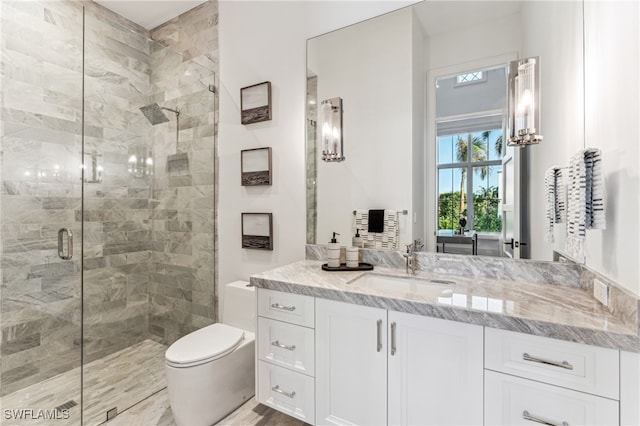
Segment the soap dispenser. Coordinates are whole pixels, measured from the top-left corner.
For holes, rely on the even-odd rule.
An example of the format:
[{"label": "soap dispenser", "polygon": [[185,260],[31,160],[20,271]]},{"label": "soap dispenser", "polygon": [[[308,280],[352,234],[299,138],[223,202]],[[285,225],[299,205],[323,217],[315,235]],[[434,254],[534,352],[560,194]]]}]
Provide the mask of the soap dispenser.
[{"label": "soap dispenser", "polygon": [[359,233],[359,229],[357,227],[356,232],[356,233],[352,240],[352,246],[355,247],[359,248],[363,248],[363,239]]},{"label": "soap dispenser", "polygon": [[327,266],[335,268],[340,267],[340,246],[336,238],[336,235],[341,235],[333,231],[333,236],[330,242],[327,246]]}]

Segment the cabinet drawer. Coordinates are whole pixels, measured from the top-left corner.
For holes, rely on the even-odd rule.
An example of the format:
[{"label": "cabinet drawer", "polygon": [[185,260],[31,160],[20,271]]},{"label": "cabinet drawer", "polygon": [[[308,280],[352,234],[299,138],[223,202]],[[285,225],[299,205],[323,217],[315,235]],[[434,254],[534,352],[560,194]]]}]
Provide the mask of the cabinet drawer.
[{"label": "cabinet drawer", "polygon": [[258,315],[264,317],[278,320],[313,328],[314,326],[314,299],[313,297],[264,289],[258,289]]},{"label": "cabinet drawer", "polygon": [[618,402],[608,399],[537,382],[486,370],[485,375],[485,425],[533,425],[537,423],[553,425],[619,425],[618,408]]},{"label": "cabinet drawer", "polygon": [[314,425],[314,379],[310,377],[276,366],[270,364],[263,361],[258,361],[258,401],[291,416],[302,420]]},{"label": "cabinet drawer", "polygon": [[313,329],[260,317],[258,320],[258,356],[260,360],[268,361],[277,365],[312,376],[314,375],[314,331]]},{"label": "cabinet drawer", "polygon": [[613,399],[619,399],[619,352],[615,350],[501,330],[485,328],[485,368],[598,395]]}]

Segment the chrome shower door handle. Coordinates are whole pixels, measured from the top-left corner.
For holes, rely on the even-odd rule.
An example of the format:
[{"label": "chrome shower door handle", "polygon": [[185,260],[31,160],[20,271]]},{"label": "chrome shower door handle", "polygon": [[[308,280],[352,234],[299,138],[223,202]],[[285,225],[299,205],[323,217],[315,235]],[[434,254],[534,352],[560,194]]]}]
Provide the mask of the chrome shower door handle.
[{"label": "chrome shower door handle", "polygon": [[[73,254],[73,234],[71,230],[67,228],[61,228],[58,232],[58,255],[61,259],[68,260],[72,258]],[[66,235],[66,246],[67,244],[66,252],[64,247],[65,233]]]}]

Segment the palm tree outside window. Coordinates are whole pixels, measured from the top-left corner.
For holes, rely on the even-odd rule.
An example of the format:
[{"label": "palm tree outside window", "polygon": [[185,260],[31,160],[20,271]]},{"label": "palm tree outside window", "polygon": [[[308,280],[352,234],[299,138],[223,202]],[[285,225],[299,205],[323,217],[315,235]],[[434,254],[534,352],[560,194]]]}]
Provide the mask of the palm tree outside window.
[{"label": "palm tree outside window", "polygon": [[458,127],[455,122],[447,122],[445,131],[438,130],[438,231],[440,235],[452,234],[460,229],[459,220],[464,217],[467,223],[465,229],[485,233],[500,233],[502,228],[500,205],[501,201],[500,181],[501,177],[501,161],[503,154],[503,132],[501,126],[496,125],[496,117],[489,117],[485,120],[481,117],[474,117],[473,126],[469,126],[468,120],[461,120]]}]

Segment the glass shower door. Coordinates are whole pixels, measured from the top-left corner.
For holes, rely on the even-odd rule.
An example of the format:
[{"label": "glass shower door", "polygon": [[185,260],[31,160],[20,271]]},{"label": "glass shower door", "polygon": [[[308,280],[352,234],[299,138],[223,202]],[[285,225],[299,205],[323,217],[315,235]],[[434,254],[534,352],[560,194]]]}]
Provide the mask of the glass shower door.
[{"label": "glass shower door", "polygon": [[81,330],[82,152],[83,9],[79,2],[68,1],[32,2],[3,0],[0,5],[2,72],[1,78],[0,169],[1,282],[0,297],[1,351],[0,400],[2,424],[80,424],[81,382]]}]

